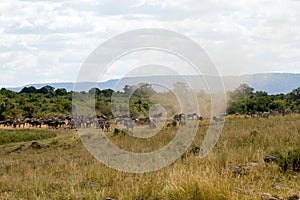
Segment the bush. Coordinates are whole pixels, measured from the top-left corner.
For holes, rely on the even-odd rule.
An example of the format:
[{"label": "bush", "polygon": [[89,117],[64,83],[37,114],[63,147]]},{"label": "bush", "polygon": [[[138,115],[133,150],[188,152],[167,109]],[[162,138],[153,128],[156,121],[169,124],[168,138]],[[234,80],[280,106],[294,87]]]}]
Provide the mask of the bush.
[{"label": "bush", "polygon": [[279,153],[278,154],[277,163],[279,166],[281,170],[281,171],[286,172],[289,170],[291,170],[295,172],[300,172],[300,146],[292,150],[288,151],[287,155],[283,155]]}]

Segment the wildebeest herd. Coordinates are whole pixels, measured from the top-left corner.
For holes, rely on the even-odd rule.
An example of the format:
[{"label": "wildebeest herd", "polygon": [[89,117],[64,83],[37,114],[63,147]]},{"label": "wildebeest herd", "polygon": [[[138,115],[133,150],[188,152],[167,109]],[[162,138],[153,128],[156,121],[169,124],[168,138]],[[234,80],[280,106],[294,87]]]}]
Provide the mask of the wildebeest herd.
[{"label": "wildebeest herd", "polygon": [[260,118],[258,117],[264,118],[268,118],[270,116],[277,116],[281,115],[284,116],[292,114],[300,114],[300,110],[294,110],[288,109],[286,110],[277,110],[279,111],[275,110],[276,111],[263,112],[249,113],[245,115],[245,118]]},{"label": "wildebeest herd", "polygon": [[38,128],[56,128],[54,129],[63,128],[75,129],[84,128],[93,128],[100,129],[103,131],[110,131],[112,122],[113,123],[118,126],[122,126],[129,130],[133,130],[137,126],[148,126],[151,128],[156,128],[157,123],[164,120],[171,121],[170,123],[167,123],[167,127],[180,125],[185,127],[186,123],[186,120],[202,120],[203,118],[198,116],[196,113],[186,115],[182,113],[174,115],[172,119],[163,119],[163,116],[160,112],[152,117],[136,118],[126,115],[121,116],[117,116],[114,120],[110,119],[105,116],[87,115],[65,116],[64,115],[58,116],[19,119],[19,118],[12,119],[8,119],[0,122],[0,127],[23,128],[33,127]]},{"label": "wildebeest herd", "polygon": [[[113,123],[118,126],[123,126],[127,130],[133,130],[137,126],[148,126],[151,128],[155,128],[158,126],[156,124],[161,121],[166,121],[166,127],[187,126],[187,120],[197,120],[201,121],[204,119],[196,113],[186,114],[183,113],[175,114],[172,118],[164,119],[162,113],[158,113],[151,117],[135,118],[127,115],[119,116],[115,117],[114,120],[107,118],[106,116],[86,115],[64,116],[65,115],[48,117],[30,118],[21,119],[17,118],[13,119],[8,119],[0,122],[0,127],[7,127],[18,128],[33,127],[40,128],[44,127],[57,129],[60,128],[78,129],[81,128],[95,128],[104,131],[110,131]],[[300,114],[300,110],[286,110],[282,111],[275,111],[265,112],[249,113],[245,115],[245,118],[257,118],[255,117],[267,118],[270,116],[275,116],[280,115],[285,116],[291,114]],[[219,117],[213,116],[212,121],[216,123],[223,123],[225,118],[226,114],[220,114]]]}]

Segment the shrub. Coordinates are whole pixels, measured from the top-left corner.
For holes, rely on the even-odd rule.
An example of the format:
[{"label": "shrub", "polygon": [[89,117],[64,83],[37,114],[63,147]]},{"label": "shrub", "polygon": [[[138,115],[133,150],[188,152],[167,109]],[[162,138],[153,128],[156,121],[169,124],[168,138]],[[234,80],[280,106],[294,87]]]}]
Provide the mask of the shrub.
[{"label": "shrub", "polygon": [[281,170],[281,171],[285,172],[289,170],[291,170],[295,172],[300,172],[300,146],[292,150],[288,151],[287,155],[283,155],[279,153],[278,154],[277,164],[278,164]]}]

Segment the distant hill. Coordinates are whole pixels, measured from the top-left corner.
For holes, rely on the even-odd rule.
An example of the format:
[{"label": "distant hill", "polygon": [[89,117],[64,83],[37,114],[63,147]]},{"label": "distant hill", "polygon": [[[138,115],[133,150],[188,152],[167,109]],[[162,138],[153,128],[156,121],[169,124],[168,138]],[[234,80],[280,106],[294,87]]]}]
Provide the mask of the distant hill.
[{"label": "distant hill", "polygon": [[[142,82],[145,83],[153,83],[153,89],[161,90],[165,90],[165,88],[172,88],[173,84],[180,81],[185,79],[192,85],[194,89],[199,90],[207,90],[205,82],[203,81],[204,79],[213,91],[217,91],[221,89],[216,87],[214,84],[218,78],[205,75],[202,79],[196,76],[156,76],[154,77],[128,77],[121,79],[114,79],[104,82],[97,83],[89,82],[83,82],[75,84],[77,89],[81,91],[89,89],[96,86],[101,90],[106,89],[121,90],[126,85],[135,85]],[[224,76],[223,80],[226,91],[231,91],[236,88],[241,84],[245,83],[252,87],[257,91],[265,91],[271,94],[288,93],[297,88],[300,87],[300,74],[282,73],[263,73],[261,74],[253,74],[237,76]],[[74,83],[70,82],[60,83],[51,83],[31,84],[20,87],[10,88],[6,88],[18,92],[25,87],[33,86],[37,88],[40,88],[46,85],[49,85],[55,88],[64,88],[70,91],[74,90]],[[166,87],[164,88],[158,86],[154,83],[160,83]]]},{"label": "distant hill", "polygon": [[233,90],[231,89],[237,86],[235,85],[240,85],[241,83],[245,83],[252,87],[257,91],[265,91],[271,94],[277,94],[281,93],[285,94],[288,93],[297,88],[300,87],[300,74],[282,73],[260,73],[262,74],[245,75],[234,77],[233,76],[224,78],[225,85],[226,85],[228,89]]}]

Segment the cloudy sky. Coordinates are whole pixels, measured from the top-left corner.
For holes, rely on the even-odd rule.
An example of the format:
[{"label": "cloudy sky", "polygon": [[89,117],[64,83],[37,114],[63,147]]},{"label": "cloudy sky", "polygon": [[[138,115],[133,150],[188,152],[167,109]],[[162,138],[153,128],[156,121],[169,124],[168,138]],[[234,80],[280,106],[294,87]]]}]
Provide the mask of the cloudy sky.
[{"label": "cloudy sky", "polygon": [[[258,0],[247,1],[211,0],[164,0],[149,0],[121,1],[103,0],[99,1],[91,0],[53,0],[49,1],[25,0],[20,1],[10,0],[0,2],[0,86],[20,86],[30,83],[60,82],[75,81],[82,64],[91,52],[104,41],[126,31],[142,28],[163,28],[172,30],[185,35],[195,41],[202,47],[215,63],[220,73],[224,75],[234,75],[265,72],[281,72],[300,73],[300,1],[296,0],[278,1],[274,0],[270,1]],[[118,71],[112,69],[106,78],[118,78]]]}]

